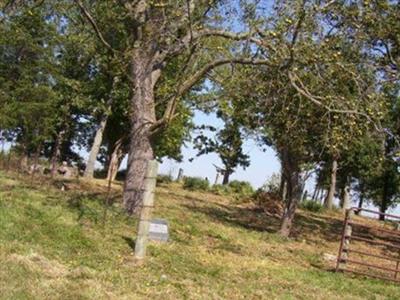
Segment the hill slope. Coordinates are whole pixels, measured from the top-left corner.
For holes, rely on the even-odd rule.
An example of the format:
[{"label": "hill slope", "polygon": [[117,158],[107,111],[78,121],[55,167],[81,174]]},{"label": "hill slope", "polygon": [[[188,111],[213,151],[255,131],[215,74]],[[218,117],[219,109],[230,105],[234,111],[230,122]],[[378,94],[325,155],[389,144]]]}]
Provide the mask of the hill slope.
[{"label": "hill slope", "polygon": [[397,285],[381,281],[334,273],[330,271],[332,265],[321,260],[324,253],[336,255],[338,244],[338,233],[341,228],[340,215],[319,215],[303,212],[297,217],[296,231],[292,240],[284,240],[275,234],[279,221],[248,205],[234,205],[224,198],[209,194],[187,192],[175,184],[158,188],[155,215],[169,220],[172,240],[169,244],[151,244],[148,252],[149,256],[145,264],[139,264],[133,259],[132,252],[135,234],[135,220],[126,217],[119,205],[120,186],[114,186],[111,194],[116,203],[105,211],[103,203],[106,192],[105,182],[98,181],[69,184],[70,190],[65,192],[43,182],[13,175],[7,175],[3,172],[0,177],[0,299],[224,299],[400,299],[400,290]]}]

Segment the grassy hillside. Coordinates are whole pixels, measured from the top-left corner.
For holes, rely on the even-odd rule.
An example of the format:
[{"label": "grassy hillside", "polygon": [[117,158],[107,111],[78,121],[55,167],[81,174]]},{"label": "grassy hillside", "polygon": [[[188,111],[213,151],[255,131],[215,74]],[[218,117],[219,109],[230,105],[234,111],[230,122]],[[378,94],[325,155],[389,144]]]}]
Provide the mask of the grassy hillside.
[{"label": "grassy hillside", "polygon": [[120,186],[114,186],[112,196],[116,203],[105,211],[103,203],[106,192],[105,182],[98,181],[69,184],[69,191],[61,192],[57,186],[2,172],[0,179],[0,299],[7,299],[352,299],[400,299],[400,290],[397,284],[333,273],[332,264],[323,260],[323,253],[337,255],[338,235],[341,228],[340,215],[320,215],[303,212],[297,217],[296,231],[293,239],[284,240],[275,234],[279,220],[268,216],[250,205],[235,205],[224,198],[213,195],[185,191],[175,184],[158,188],[155,216],[169,220],[172,240],[169,244],[150,244],[149,256],[144,264],[138,264],[132,257],[135,234],[135,220],[126,217],[119,204]]}]

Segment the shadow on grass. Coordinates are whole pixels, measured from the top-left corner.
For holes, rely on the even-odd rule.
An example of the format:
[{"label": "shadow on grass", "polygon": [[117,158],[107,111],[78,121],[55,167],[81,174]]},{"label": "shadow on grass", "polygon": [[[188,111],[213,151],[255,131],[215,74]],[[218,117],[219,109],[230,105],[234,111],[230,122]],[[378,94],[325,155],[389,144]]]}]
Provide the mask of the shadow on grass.
[{"label": "shadow on grass", "polygon": [[125,241],[130,248],[134,251],[135,249],[135,240],[129,237],[125,236],[121,236],[124,241],[125,239]]},{"label": "shadow on grass", "polygon": [[[261,232],[275,233],[279,230],[281,221],[280,217],[266,214],[262,208],[252,206],[244,207],[246,206],[227,205],[215,202],[209,203],[202,199],[198,199],[194,197],[185,197],[191,202],[181,205],[192,211],[198,212],[203,214],[215,222],[220,222],[249,230]],[[328,241],[340,241],[340,237],[342,229],[343,220],[321,214],[301,213],[297,213],[295,217],[294,224],[291,236],[296,239],[301,238],[313,237],[318,234],[322,239]]]},{"label": "shadow on grass", "polygon": [[341,234],[342,232],[343,222],[342,220],[331,217],[321,214],[301,214],[297,213],[295,217],[294,226],[292,231],[291,236],[295,238],[303,238],[318,235],[322,238],[328,242],[340,241]]},{"label": "shadow on grass", "polygon": [[119,195],[112,195],[107,198],[107,195],[101,192],[93,192],[89,193],[72,193],[68,195],[67,199],[67,203],[69,208],[76,211],[78,215],[77,220],[78,222],[84,219],[87,219],[92,221],[96,224],[101,221],[104,223],[106,222],[107,211],[114,215],[120,215],[121,211],[116,207],[114,205],[115,201],[119,198]]},{"label": "shadow on grass", "polygon": [[262,209],[258,208],[231,206],[213,203],[213,206],[198,206],[183,204],[183,206],[190,210],[204,214],[215,222],[221,222],[232,226],[241,227],[250,230],[273,233],[277,231],[279,227],[279,219],[274,217],[267,217],[264,213]]}]

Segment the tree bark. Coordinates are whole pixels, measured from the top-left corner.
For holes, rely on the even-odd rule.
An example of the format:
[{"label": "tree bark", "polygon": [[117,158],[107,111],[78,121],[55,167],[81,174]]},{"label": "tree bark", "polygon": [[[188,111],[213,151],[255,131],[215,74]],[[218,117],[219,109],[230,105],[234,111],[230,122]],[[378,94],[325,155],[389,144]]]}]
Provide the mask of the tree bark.
[{"label": "tree bark", "polygon": [[141,48],[133,52],[131,64],[132,68],[132,83],[134,88],[131,103],[132,110],[131,115],[130,147],[128,155],[128,165],[124,188],[123,200],[126,211],[130,214],[137,213],[142,203],[143,199],[144,180],[148,163],[155,158],[153,149],[151,127],[156,121],[154,102],[154,86],[158,77],[154,76],[154,72],[149,71],[149,59],[145,57],[145,53],[141,53]]},{"label": "tree bark", "polygon": [[61,152],[61,146],[65,132],[64,130],[61,130],[57,136],[56,139],[54,146],[53,154],[51,160],[51,176],[52,178],[56,175],[57,171],[57,165]]},{"label": "tree bark", "polygon": [[313,194],[312,199],[312,201],[316,201],[318,193],[319,193],[319,187],[318,183],[316,183]]},{"label": "tree bark", "polygon": [[[363,206],[364,198],[364,186],[362,182],[360,185],[360,193],[359,198],[358,207],[360,210]],[[359,215],[360,213],[360,211],[358,210],[354,212],[356,213],[354,214]]]},{"label": "tree bark", "polygon": [[333,205],[333,201],[335,193],[336,187],[336,183],[337,173],[338,163],[336,158],[335,157],[332,163],[331,176],[331,181],[329,189],[327,196],[325,200],[324,206],[328,209],[332,209]]},{"label": "tree bark", "polygon": [[90,152],[88,160],[86,166],[84,174],[85,179],[86,178],[93,178],[93,177],[97,156],[100,150],[101,144],[102,143],[104,130],[105,130],[108,118],[108,113],[107,113],[105,114],[104,114],[98,126]]},{"label": "tree bark", "polygon": [[279,232],[282,236],[287,237],[290,235],[291,229],[292,227],[296,209],[301,197],[300,171],[296,158],[291,155],[287,149],[283,149],[282,162],[285,169],[285,173],[287,176],[287,196],[286,206],[282,218],[281,227]]},{"label": "tree bark", "polygon": [[222,184],[225,185],[229,184],[229,178],[231,174],[229,171],[226,170],[224,171],[223,180]]},{"label": "tree bark", "polygon": [[[381,204],[379,208],[381,213],[384,214],[388,208],[389,204],[389,199],[388,194],[389,186],[388,174],[385,174],[383,187],[382,192],[382,197]],[[385,216],[384,215],[380,215],[379,218],[379,220],[383,221],[385,220]]]},{"label": "tree bark", "polygon": [[281,171],[281,177],[279,191],[279,196],[281,197],[282,201],[285,201],[286,199],[287,183],[285,177],[284,171],[282,169]]},{"label": "tree bark", "polygon": [[350,191],[350,187],[348,183],[346,183],[345,187],[343,189],[341,205],[342,210],[346,210],[351,207]]}]

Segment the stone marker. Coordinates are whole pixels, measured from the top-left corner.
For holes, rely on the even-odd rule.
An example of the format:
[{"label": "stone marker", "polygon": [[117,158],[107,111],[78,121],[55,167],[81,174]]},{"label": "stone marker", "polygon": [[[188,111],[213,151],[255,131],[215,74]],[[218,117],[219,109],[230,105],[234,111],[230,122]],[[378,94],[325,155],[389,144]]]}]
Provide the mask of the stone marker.
[{"label": "stone marker", "polygon": [[168,226],[168,222],[166,220],[160,219],[154,219],[150,221],[149,234],[149,239],[154,241],[167,242],[169,238]]}]

